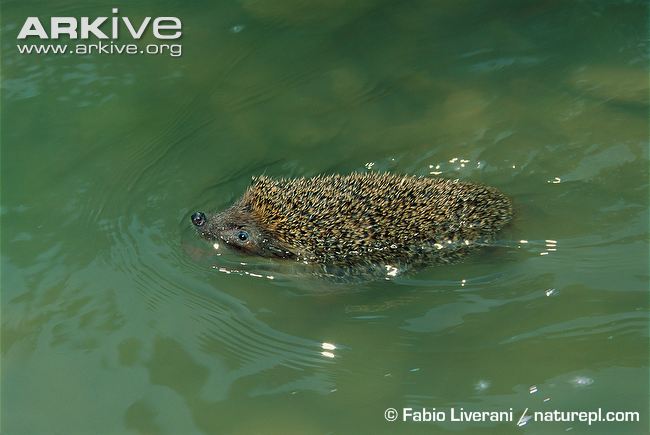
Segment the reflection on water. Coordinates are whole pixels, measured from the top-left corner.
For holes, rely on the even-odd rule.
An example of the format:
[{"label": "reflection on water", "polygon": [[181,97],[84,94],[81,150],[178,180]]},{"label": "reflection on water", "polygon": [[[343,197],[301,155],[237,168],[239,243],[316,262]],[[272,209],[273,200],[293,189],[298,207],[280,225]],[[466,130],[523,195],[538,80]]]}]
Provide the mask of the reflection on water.
[{"label": "reflection on water", "polygon": [[[55,5],[8,2],[2,13],[2,432],[17,434],[62,433],[384,433],[429,431],[483,433],[641,433],[648,426],[648,59],[646,2],[488,2],[451,1],[400,3],[372,0],[358,2],[285,0],[176,5],[147,2],[119,9],[127,16],[180,16],[184,25],[183,57],[21,56],[15,52],[15,37],[26,16],[98,16],[106,13],[105,4],[68,1]],[[494,186],[512,197],[516,216],[497,241],[459,264],[431,267],[413,274],[401,274],[398,265],[381,265],[385,280],[339,284],[311,277],[305,268],[218,252],[195,237],[187,217],[194,209],[222,210],[243,193],[253,175],[292,177],[353,171],[385,171],[468,180]],[[449,408],[471,410],[622,410],[641,411],[641,423],[541,423],[526,419],[525,424],[446,422],[429,425],[384,422],[386,407]]]}]

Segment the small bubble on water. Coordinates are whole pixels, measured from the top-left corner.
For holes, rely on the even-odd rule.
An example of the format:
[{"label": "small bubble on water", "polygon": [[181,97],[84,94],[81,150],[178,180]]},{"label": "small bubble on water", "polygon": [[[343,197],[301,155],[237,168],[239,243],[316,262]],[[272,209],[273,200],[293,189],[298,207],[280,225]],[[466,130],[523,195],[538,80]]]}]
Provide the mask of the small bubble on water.
[{"label": "small bubble on water", "polygon": [[477,392],[481,392],[487,390],[490,386],[491,385],[490,381],[486,380],[479,380],[475,385],[475,389]]},{"label": "small bubble on water", "polygon": [[545,295],[548,297],[552,296],[556,296],[558,293],[558,291],[556,289],[552,288],[550,289],[545,290]]},{"label": "small bubble on water", "polygon": [[593,384],[594,380],[591,378],[584,376],[577,376],[571,380],[571,383],[579,387],[589,386],[589,385]]},{"label": "small bubble on water", "polygon": [[521,427],[522,426],[526,425],[528,422],[532,417],[533,416],[525,415],[527,416],[522,416],[517,423],[517,426]]},{"label": "small bubble on water", "polygon": [[231,27],[230,30],[233,33],[239,33],[244,30],[245,26],[243,25],[235,25]]},{"label": "small bubble on water", "polygon": [[399,274],[399,270],[397,267],[390,265],[385,265],[386,273],[387,276],[390,277],[394,277],[398,275]]}]

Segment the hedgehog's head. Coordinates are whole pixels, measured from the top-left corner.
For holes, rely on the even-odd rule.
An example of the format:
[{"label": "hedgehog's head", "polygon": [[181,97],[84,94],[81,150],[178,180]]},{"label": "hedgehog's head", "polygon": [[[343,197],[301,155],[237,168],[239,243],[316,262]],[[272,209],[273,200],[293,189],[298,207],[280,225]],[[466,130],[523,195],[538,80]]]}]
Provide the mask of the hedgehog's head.
[{"label": "hedgehog's head", "polygon": [[295,256],[290,250],[284,247],[257,223],[249,208],[238,203],[223,212],[214,214],[208,214],[198,211],[191,215],[191,221],[203,239],[217,243],[223,243],[236,251],[251,255],[266,257],[290,258]]}]

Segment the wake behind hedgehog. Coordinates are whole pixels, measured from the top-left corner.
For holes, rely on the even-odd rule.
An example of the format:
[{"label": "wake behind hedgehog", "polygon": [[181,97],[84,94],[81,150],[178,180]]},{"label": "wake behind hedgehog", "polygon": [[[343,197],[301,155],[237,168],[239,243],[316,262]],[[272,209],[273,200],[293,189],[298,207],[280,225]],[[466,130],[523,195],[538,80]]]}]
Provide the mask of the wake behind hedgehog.
[{"label": "wake behind hedgehog", "polygon": [[388,173],[355,173],[348,175],[332,175],[293,179],[274,179],[263,176],[255,178],[241,198],[223,212],[212,214],[197,212],[190,217],[201,238],[218,243],[222,243],[242,254],[279,259],[316,265],[326,277],[330,272],[361,274],[368,270],[376,278],[376,271],[413,270],[429,265],[458,262],[479,246],[489,243],[512,218],[512,203],[506,196],[494,188],[456,180],[397,175]]}]

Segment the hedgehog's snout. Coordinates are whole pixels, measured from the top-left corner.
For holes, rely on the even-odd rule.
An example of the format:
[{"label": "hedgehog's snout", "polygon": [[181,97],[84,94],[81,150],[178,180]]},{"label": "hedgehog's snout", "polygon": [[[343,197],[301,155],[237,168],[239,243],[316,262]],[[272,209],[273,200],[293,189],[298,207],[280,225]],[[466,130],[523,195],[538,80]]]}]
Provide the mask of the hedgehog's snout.
[{"label": "hedgehog's snout", "polygon": [[191,215],[191,220],[193,224],[197,227],[201,227],[205,224],[207,220],[206,216],[203,212],[199,211],[197,211]]}]

